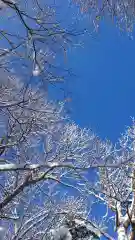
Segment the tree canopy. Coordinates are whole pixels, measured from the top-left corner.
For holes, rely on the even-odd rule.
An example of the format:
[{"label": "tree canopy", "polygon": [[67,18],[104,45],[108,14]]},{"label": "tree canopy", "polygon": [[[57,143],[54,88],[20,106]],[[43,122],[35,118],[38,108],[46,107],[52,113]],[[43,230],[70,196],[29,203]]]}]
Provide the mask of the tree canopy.
[{"label": "tree canopy", "polygon": [[[80,127],[71,119],[66,110],[66,101],[51,101],[48,95],[50,84],[64,83],[72,74],[70,70],[64,67],[63,63],[68,56],[68,47],[75,47],[82,37],[88,30],[79,28],[80,14],[74,13],[67,25],[61,20],[60,9],[62,2],[35,0],[24,1],[0,0],[0,13],[3,19],[0,28],[1,42],[0,55],[0,180],[0,240],[23,240],[46,240],[53,239],[57,240],[102,239],[135,240],[135,121],[133,120],[132,126],[128,127],[117,143],[113,145],[109,140],[103,141],[90,129]],[[98,22],[102,16],[109,15],[117,23],[128,31],[132,30],[134,22],[134,3],[125,1],[104,2],[78,1],[66,2],[67,7],[75,6],[76,2],[81,7],[83,14],[90,11],[94,16],[94,21]]]}]

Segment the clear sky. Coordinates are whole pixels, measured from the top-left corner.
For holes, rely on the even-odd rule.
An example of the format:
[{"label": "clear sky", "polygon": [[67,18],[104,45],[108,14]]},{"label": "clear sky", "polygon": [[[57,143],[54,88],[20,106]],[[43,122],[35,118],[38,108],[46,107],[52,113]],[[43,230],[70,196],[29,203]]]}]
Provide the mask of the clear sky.
[{"label": "clear sky", "polygon": [[75,50],[70,52],[68,61],[73,70],[78,76],[73,82],[71,90],[72,92],[72,117],[81,127],[90,127],[102,138],[109,138],[112,142],[116,141],[127,125],[131,125],[132,122],[131,117],[135,117],[135,39],[131,40],[126,34],[119,33],[118,29],[113,24],[106,21],[101,27],[99,33],[92,38],[87,36],[85,39],[85,43],[83,48],[78,48]]},{"label": "clear sky", "polygon": [[[127,35],[120,32],[113,23],[112,24],[107,19],[101,26],[99,32],[91,37],[87,35],[84,40],[84,47],[70,50],[69,51],[66,67],[70,67],[77,76],[76,78],[70,76],[70,90],[72,93],[72,102],[71,104],[72,112],[71,118],[82,127],[90,127],[102,138],[109,138],[112,142],[116,141],[120,134],[124,131],[126,126],[131,124],[131,116],[135,118],[135,39],[131,40]],[[75,11],[75,7],[68,12],[67,7],[64,2],[60,16],[67,24],[68,21],[71,25],[70,13]],[[84,28],[89,26],[89,30],[91,33],[91,26],[86,18],[81,27]]]},{"label": "clear sky", "polygon": [[[69,50],[68,58],[65,67],[70,67],[77,76],[75,78],[71,76],[69,81],[70,89],[72,93],[72,102],[70,106],[72,110],[72,119],[82,127],[88,127],[93,129],[93,131],[103,139],[107,138],[114,142],[119,138],[121,133],[125,132],[126,126],[132,125],[132,121],[131,117],[135,117],[135,33],[132,40],[127,33],[122,33],[113,23],[106,19],[101,25],[98,33],[91,36],[86,35],[84,39],[84,47]],[[89,27],[89,31],[93,30],[90,25],[89,21],[86,17],[84,22],[82,21],[82,28]],[[66,22],[70,20],[70,12],[67,18],[65,16]],[[51,98],[55,95],[53,91]],[[57,90],[57,96],[59,95],[58,88]],[[75,11],[74,7],[73,11]]]}]

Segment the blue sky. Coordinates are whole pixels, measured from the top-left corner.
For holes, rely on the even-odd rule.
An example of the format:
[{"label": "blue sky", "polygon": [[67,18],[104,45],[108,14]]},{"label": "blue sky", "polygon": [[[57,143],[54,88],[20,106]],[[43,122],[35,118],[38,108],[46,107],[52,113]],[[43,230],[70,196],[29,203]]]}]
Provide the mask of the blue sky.
[{"label": "blue sky", "polygon": [[[121,33],[114,24],[106,20],[101,25],[98,33],[91,36],[85,35],[84,39],[84,47],[78,47],[75,49],[69,49],[68,58],[67,62],[65,65],[66,68],[72,68],[72,71],[76,74],[76,78],[70,77],[68,85],[72,94],[72,102],[70,105],[72,111],[71,118],[82,127],[89,127],[102,138],[108,138],[112,141],[115,142],[127,125],[131,125],[131,116],[135,117],[135,72],[134,67],[135,63],[134,59],[135,47],[135,39],[131,40],[126,33]],[[60,14],[60,19],[67,24],[68,21],[71,25],[70,15],[74,12],[74,16],[77,13],[75,7],[69,10],[64,4],[62,8],[63,13]],[[85,20],[81,22],[81,28],[89,27],[90,33],[92,29],[89,22],[89,19],[85,18]],[[59,94],[52,92],[55,96]]]},{"label": "blue sky", "polygon": [[126,34],[120,33],[116,27],[113,24],[106,21],[101,26],[98,34],[93,37],[85,37],[85,43],[83,48],[79,48],[70,51],[68,61],[69,65],[77,75],[77,76],[72,83],[70,88],[72,92],[72,119],[82,127],[90,127],[102,138],[108,138],[112,141],[115,142],[123,131],[125,131],[125,127],[132,124],[131,116],[135,117],[135,39],[131,40]]},{"label": "blue sky", "polygon": [[[72,111],[71,118],[82,127],[92,128],[94,132],[98,134],[103,139],[107,138],[113,142],[113,143],[117,141],[121,133],[125,132],[126,126],[132,125],[132,121],[131,117],[135,117],[135,43],[135,33],[132,40],[127,33],[122,33],[113,23],[106,19],[100,26],[99,32],[97,34],[89,35],[85,35],[83,47],[78,47],[75,49],[69,49],[67,62],[65,65],[66,68],[71,68],[76,75],[75,78],[71,76],[67,85],[72,95],[72,102],[70,105],[71,113]],[[89,32],[91,32],[92,28],[89,22],[89,18],[85,18],[81,23],[79,28],[84,28],[88,27]],[[57,88],[57,90],[52,93],[51,97],[61,96]]]},{"label": "blue sky", "polygon": [[[69,49],[68,58],[67,62],[65,65],[66,68],[70,67],[77,76],[76,78],[71,76],[69,81],[70,89],[72,93],[72,100],[71,107],[72,111],[71,118],[82,127],[87,127],[91,128],[102,138],[108,138],[112,141],[115,142],[120,135],[125,129],[125,126],[130,125],[132,121],[130,117],[135,117],[135,60],[134,62],[135,55],[135,39],[131,40],[127,35],[120,32],[113,23],[106,20],[102,24],[98,33],[93,35],[93,37],[85,35],[83,48]],[[81,27],[84,28],[89,26],[89,30],[91,31],[89,20],[85,17],[85,21],[81,23]],[[64,3],[63,9],[62,7],[63,12],[61,15],[67,14],[67,7]],[[75,11],[74,7],[70,12],[68,16]],[[5,26],[6,24],[6,20],[2,19]],[[65,19],[70,22],[70,17]]]}]

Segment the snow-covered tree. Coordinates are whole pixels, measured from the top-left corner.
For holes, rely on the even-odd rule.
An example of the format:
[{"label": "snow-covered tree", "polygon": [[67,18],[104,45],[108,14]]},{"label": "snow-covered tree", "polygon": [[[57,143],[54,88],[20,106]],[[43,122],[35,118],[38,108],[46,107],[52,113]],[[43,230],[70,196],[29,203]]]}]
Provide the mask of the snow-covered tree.
[{"label": "snow-covered tree", "polygon": [[0,207],[1,229],[6,228],[5,239],[9,239],[9,235],[13,239],[41,239],[45,234],[46,238],[51,228],[57,225],[60,227],[69,215],[74,219],[80,216],[85,218],[87,214],[87,199],[89,192],[87,184],[88,178],[85,174],[92,167],[97,167],[98,156],[97,148],[100,147],[100,151],[107,155],[107,145],[100,142],[96,136],[90,131],[86,129],[81,129],[67,117],[64,112],[63,103],[54,103],[47,100],[46,95],[39,85],[29,84],[19,79],[15,76],[8,75],[4,72],[0,82],[0,173]]},{"label": "snow-covered tree", "polygon": [[101,0],[102,1],[90,0],[73,0],[73,2],[77,4],[80,8],[82,13],[84,14],[88,14],[90,16],[90,20],[92,24],[94,24],[95,29],[98,30],[99,25],[101,20],[105,19],[107,20],[109,16],[109,18],[114,24],[118,26],[120,30],[123,30],[129,32],[127,33],[132,33],[133,29],[134,29],[135,17],[135,10],[134,1],[122,0],[109,0],[105,1]]},{"label": "snow-covered tree", "polygon": [[[0,0],[0,12],[3,18],[7,22],[0,31],[3,47],[1,48],[0,61],[0,239],[7,240],[31,240],[44,240],[55,239],[59,240],[100,239],[101,235],[107,239],[114,240],[112,232],[115,227],[118,240],[135,240],[135,198],[134,194],[135,188],[134,150],[135,132],[135,122],[121,138],[118,144],[114,146],[108,141],[101,141],[90,129],[82,129],[69,119],[65,111],[64,102],[55,102],[49,101],[43,87],[43,82],[56,82],[64,78],[63,73],[58,75],[59,70],[54,63],[54,58],[62,51],[66,54],[66,49],[76,34],[61,26],[56,16],[55,4],[37,0],[22,1]],[[13,23],[14,28],[10,27]]]},{"label": "snow-covered tree", "polygon": [[[81,32],[77,26],[75,18],[71,16],[71,21],[66,24],[61,20],[62,17],[59,10],[61,5],[63,10],[63,7],[59,1],[35,0],[28,0],[30,1],[22,0],[0,0],[0,14],[1,18],[0,35],[0,67],[4,68],[12,73],[19,74],[28,80],[32,79],[36,82],[37,81],[41,81],[43,86],[46,91],[48,90],[48,83],[54,84],[55,83],[63,83],[65,79],[67,80],[72,73],[71,70],[69,70],[67,65],[62,64],[67,57],[67,50],[75,44]],[[67,7],[69,5],[67,1]]]},{"label": "snow-covered tree", "polygon": [[[134,233],[134,134],[135,124],[123,135],[117,147],[112,145],[109,141],[103,142],[90,130],[86,129],[82,129],[74,123],[65,115],[63,103],[48,102],[46,95],[39,84],[29,84],[13,75],[2,72],[0,82],[0,173],[0,208],[1,230],[5,235],[5,239],[9,239],[9,235],[13,240],[26,239],[42,239],[41,237],[49,238],[50,230],[68,226],[72,236],[71,228],[77,225],[69,226],[69,219],[73,222],[81,220],[85,222],[90,221],[94,234],[97,230],[108,239],[110,239],[105,226],[114,226],[112,215],[116,215],[116,229],[119,240],[125,233],[125,240],[128,234]],[[107,211],[103,217],[100,211],[99,216],[95,215],[94,204],[99,208],[101,201],[102,202],[103,210],[106,205]],[[5,232],[3,227],[7,229]]]}]

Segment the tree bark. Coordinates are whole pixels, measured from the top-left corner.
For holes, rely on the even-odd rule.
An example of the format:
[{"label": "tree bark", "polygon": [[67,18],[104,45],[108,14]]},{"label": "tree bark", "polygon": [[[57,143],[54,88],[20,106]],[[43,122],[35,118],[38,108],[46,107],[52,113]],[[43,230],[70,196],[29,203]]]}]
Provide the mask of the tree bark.
[{"label": "tree bark", "polygon": [[128,239],[125,227],[122,225],[120,225],[117,229],[118,240],[128,240]]}]

